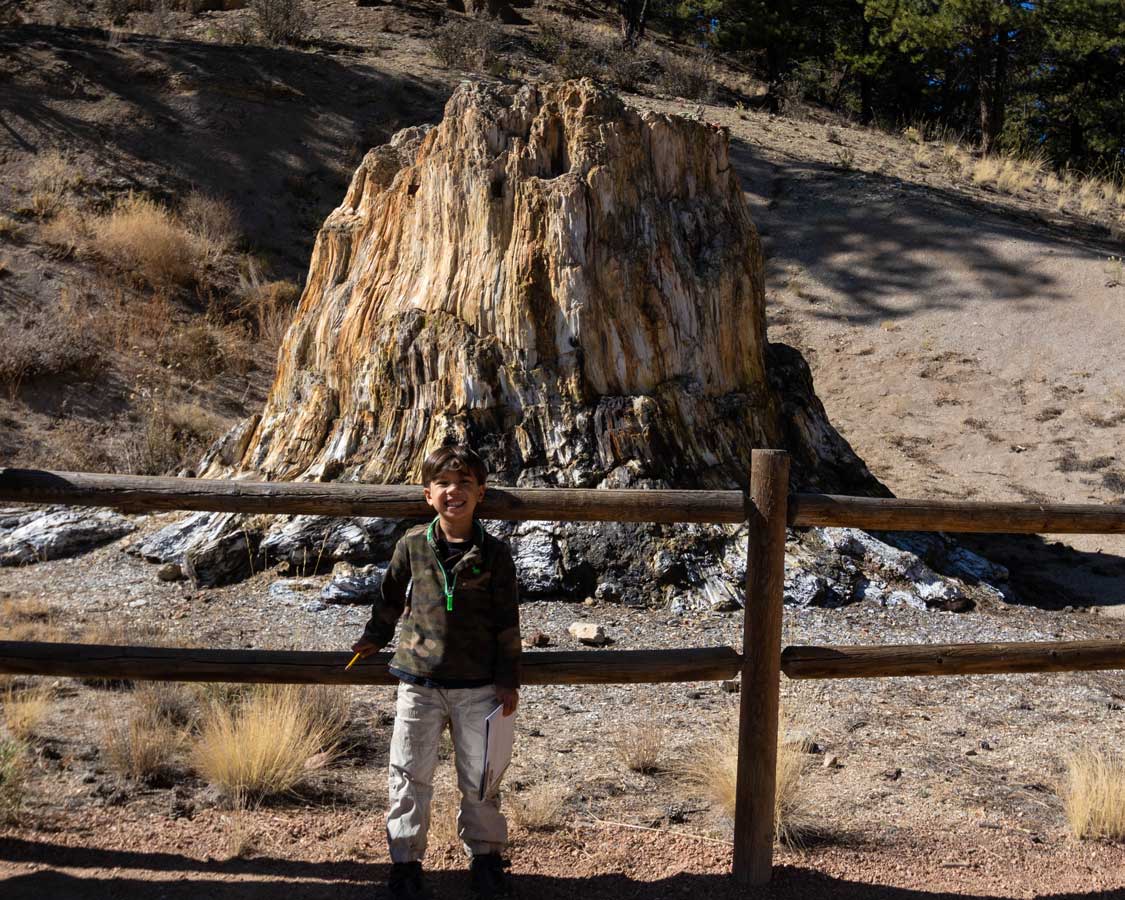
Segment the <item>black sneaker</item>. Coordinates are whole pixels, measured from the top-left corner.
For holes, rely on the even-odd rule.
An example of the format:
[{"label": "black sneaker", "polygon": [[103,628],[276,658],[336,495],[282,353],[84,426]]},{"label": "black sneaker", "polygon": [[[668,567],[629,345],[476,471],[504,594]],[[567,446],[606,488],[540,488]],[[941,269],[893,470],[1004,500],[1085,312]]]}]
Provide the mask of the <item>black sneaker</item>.
[{"label": "black sneaker", "polygon": [[493,900],[493,898],[510,898],[514,896],[509,878],[504,870],[510,867],[510,862],[497,854],[485,854],[472,857],[470,868],[471,888],[472,895],[479,900]]},{"label": "black sneaker", "polygon": [[393,863],[388,880],[388,890],[391,900],[429,900],[430,896],[424,881],[421,861],[420,862]]}]

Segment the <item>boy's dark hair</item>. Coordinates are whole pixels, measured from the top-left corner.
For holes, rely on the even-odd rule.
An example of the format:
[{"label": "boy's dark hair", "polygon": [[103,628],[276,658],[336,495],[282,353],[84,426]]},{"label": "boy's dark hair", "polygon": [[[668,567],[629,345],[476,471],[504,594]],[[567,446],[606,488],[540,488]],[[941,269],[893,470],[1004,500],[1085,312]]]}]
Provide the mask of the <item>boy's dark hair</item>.
[{"label": "boy's dark hair", "polygon": [[484,485],[487,475],[487,469],[483,460],[474,450],[464,445],[446,445],[432,452],[425,460],[422,467],[422,485],[429,485],[438,474],[445,470],[460,471],[467,471],[474,476],[479,483]]}]

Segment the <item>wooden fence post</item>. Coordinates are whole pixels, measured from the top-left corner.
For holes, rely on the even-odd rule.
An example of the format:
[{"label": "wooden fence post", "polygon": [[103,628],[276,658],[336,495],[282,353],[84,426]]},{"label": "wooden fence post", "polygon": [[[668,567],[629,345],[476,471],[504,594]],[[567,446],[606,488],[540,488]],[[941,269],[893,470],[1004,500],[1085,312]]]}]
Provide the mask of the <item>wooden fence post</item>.
[{"label": "wooden fence post", "polygon": [[733,865],[734,879],[742,885],[760,885],[770,881],[773,855],[782,611],[789,461],[787,452],[755,449],[752,453],[747,515],[749,528],[744,626]]}]

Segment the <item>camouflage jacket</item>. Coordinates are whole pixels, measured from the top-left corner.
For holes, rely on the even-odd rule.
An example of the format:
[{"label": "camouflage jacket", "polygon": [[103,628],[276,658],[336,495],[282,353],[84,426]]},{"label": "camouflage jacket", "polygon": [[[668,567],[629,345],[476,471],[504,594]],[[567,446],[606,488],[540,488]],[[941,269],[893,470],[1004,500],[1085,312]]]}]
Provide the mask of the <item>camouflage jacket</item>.
[{"label": "camouflage jacket", "polygon": [[398,542],[363,636],[382,649],[392,639],[397,619],[406,611],[398,643],[390,665],[405,672],[438,680],[492,679],[498,687],[519,687],[520,640],[517,579],[510,549],[505,542],[490,535],[475,521],[474,543],[449,571],[443,570],[431,530],[440,527],[434,523],[410,529]]}]

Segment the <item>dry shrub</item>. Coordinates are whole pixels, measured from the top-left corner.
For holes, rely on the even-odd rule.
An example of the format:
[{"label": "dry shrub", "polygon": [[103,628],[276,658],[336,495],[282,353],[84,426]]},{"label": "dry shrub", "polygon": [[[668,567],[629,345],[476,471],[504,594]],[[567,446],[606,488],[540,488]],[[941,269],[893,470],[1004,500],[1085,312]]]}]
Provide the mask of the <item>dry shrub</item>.
[{"label": "dry shrub", "polygon": [[29,688],[19,689],[11,687],[4,692],[1,709],[4,722],[12,736],[19,741],[25,741],[36,735],[50,711],[52,695],[49,686],[37,685]]},{"label": "dry shrub", "polygon": [[188,196],[181,206],[180,217],[185,227],[197,238],[203,255],[212,260],[217,260],[234,249],[240,239],[236,213],[231,204],[224,200],[195,191]]},{"label": "dry shrub", "polygon": [[619,759],[632,771],[640,773],[656,772],[664,742],[664,731],[661,726],[650,723],[642,723],[622,728],[614,742],[614,749]]},{"label": "dry shrub", "polygon": [[133,695],[134,702],[138,710],[151,720],[165,723],[176,728],[187,728],[197,719],[197,694],[183,684],[176,682],[155,681],[145,683],[136,689]]},{"label": "dry shrub", "polygon": [[471,21],[451,20],[435,29],[431,42],[431,51],[437,61],[446,68],[454,68],[472,72],[483,72],[494,76],[502,74],[506,67],[501,54],[502,32],[496,25],[490,22],[478,20]]},{"label": "dry shrub", "polygon": [[158,361],[179,371],[185,376],[193,379],[206,380],[222,373],[225,367],[222,341],[215,329],[207,322],[198,322],[170,332],[158,356]]},{"label": "dry shrub", "polygon": [[[712,57],[705,53],[689,53],[687,54],[662,54],[658,60],[659,70],[655,80],[656,87],[663,93],[682,98],[705,102],[709,102],[714,98],[715,76],[715,68]],[[636,84],[643,76],[644,60],[633,54],[633,63],[636,68],[632,75],[632,81]],[[619,53],[628,53],[622,49]]]},{"label": "dry shrub", "polygon": [[190,469],[206,449],[226,428],[222,420],[196,405],[171,403],[157,398],[146,411],[139,430],[120,448],[124,470],[137,474],[154,475],[173,474],[186,467]]},{"label": "dry shrub", "polygon": [[0,347],[0,383],[5,386],[10,397],[14,398],[26,382],[44,378],[63,376],[70,378],[89,379],[99,372],[102,360],[101,348],[90,331],[60,320],[56,317],[36,318],[27,317],[14,328],[5,329],[5,338]]},{"label": "dry shrub", "polygon": [[249,5],[255,16],[259,28],[266,39],[272,43],[296,44],[307,41],[315,23],[312,12],[302,0],[250,0]]},{"label": "dry shrub", "polygon": [[291,792],[313,771],[326,765],[335,751],[342,732],[342,724],[332,720],[322,694],[305,686],[287,685],[268,685],[255,689],[238,705],[213,704],[205,711],[200,734],[192,752],[194,764],[202,776],[217,786],[229,797],[255,800]]},{"label": "dry shrub", "polygon": [[537,831],[551,830],[560,826],[562,813],[568,794],[566,786],[562,784],[547,783],[533,786],[525,793],[511,800],[511,813],[513,821],[526,830]]},{"label": "dry shrub", "polygon": [[0,214],[0,239],[15,242],[22,240],[23,236],[23,227],[17,220],[9,216]]},{"label": "dry shrub", "polygon": [[70,161],[55,149],[37,154],[27,171],[27,184],[32,196],[32,206],[38,216],[44,217],[53,214],[63,207],[66,195],[69,191],[81,185],[83,179],[80,173]]},{"label": "dry shrub", "polygon": [[[575,27],[567,30],[565,38],[559,33],[559,49],[552,62],[562,77],[569,79],[588,78],[626,90],[635,90],[649,75],[655,64],[646,54],[623,49],[617,36],[596,30]],[[670,55],[664,61],[665,67],[656,66],[658,79],[665,79],[663,91],[685,96],[679,92],[694,90],[695,71],[692,63],[682,63]]]},{"label": "dry shrub", "polygon": [[40,227],[39,234],[40,239],[55,251],[55,255],[64,258],[77,255],[89,239],[89,230],[86,218],[80,211],[68,207],[60,210],[58,214]]},{"label": "dry shrub", "polygon": [[1001,192],[1014,194],[1018,193],[1034,185],[1034,178],[1030,176],[1019,161],[1006,157],[1002,162],[1001,167],[996,177],[996,186]]},{"label": "dry shrub", "polygon": [[1002,168],[1002,161],[996,156],[984,156],[973,164],[970,175],[971,179],[975,184],[984,185],[991,185],[995,182]]},{"label": "dry shrub", "polygon": [[97,220],[91,227],[93,249],[107,261],[133,272],[155,288],[187,284],[194,279],[201,261],[198,244],[191,234],[163,205],[140,195],[132,193],[120,201],[110,214]]},{"label": "dry shrub", "polygon": [[1085,749],[1070,755],[1066,760],[1067,772],[1061,792],[1069,825],[1072,833],[1076,839],[1103,838],[1114,840],[1125,840],[1125,756],[1119,753]]},{"label": "dry shrub", "polygon": [[17,740],[0,739],[0,824],[14,823],[18,818],[26,792],[27,768],[25,746]]},{"label": "dry shrub", "polygon": [[39,597],[11,598],[0,601],[0,640],[19,641],[58,641],[63,639],[65,633],[56,625],[55,610]]},{"label": "dry shrub", "polygon": [[[694,746],[683,766],[686,781],[699,789],[733,820],[735,813],[738,749],[738,722],[736,716],[723,723],[713,735],[703,739]],[[783,737],[791,728],[791,723],[783,711],[780,717],[776,772],[774,827],[776,840],[796,846],[815,829],[810,812],[807,787],[802,782],[805,758],[800,745],[785,742]]]},{"label": "dry shrub", "polygon": [[132,778],[153,781],[167,774],[176,755],[184,745],[187,731],[159,715],[149,706],[138,704],[129,709],[124,717],[116,717],[107,712],[102,715],[102,737],[107,759],[116,770]]},{"label": "dry shrub", "polygon": [[286,281],[265,281],[257,267],[252,261],[240,276],[239,294],[242,313],[253,322],[257,338],[268,346],[275,349],[279,346],[291,322],[301,291],[296,284]]}]

